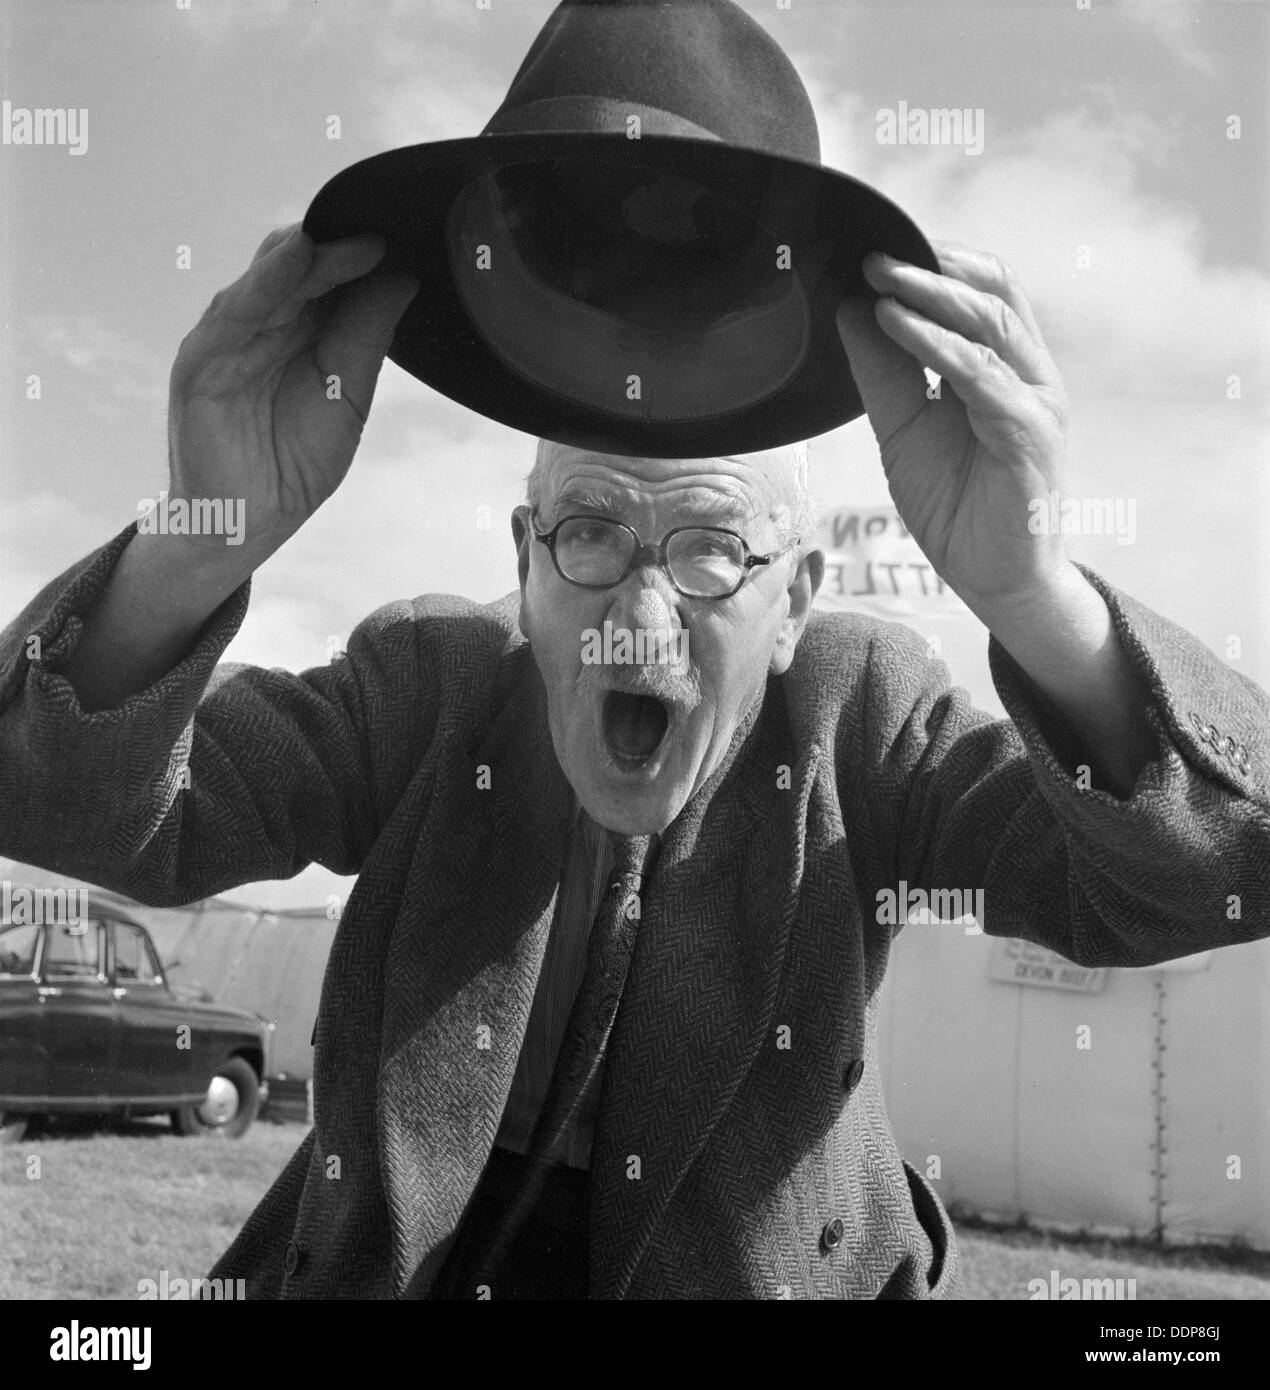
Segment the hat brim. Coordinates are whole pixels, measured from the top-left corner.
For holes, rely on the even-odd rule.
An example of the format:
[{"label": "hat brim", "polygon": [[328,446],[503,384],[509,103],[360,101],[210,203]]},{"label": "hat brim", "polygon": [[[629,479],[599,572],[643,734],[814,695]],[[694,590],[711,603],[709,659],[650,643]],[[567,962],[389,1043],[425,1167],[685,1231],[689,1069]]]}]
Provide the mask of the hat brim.
[{"label": "hat brim", "polygon": [[[712,457],[762,450],[813,437],[864,413],[836,327],[836,311],[845,298],[876,296],[861,276],[861,260],[873,250],[937,272],[938,260],[921,232],[900,208],[868,185],[836,170],[704,139],[654,135],[636,141],[611,133],[515,133],[415,145],[378,154],[341,171],[322,188],[306,213],[303,228],[318,243],[371,231],[382,234],[389,243],[384,266],[410,270],[422,286],[398,325],[388,357],[416,378],[480,414],[531,435],[601,452],[648,457]],[[478,178],[516,164],[550,164],[556,173],[570,161],[607,162],[678,175],[746,207],[756,202],[789,210],[772,235],[790,248],[793,266],[816,265],[808,292],[809,340],[799,368],[768,395],[739,409],[693,418],[634,417],[580,403],[518,373],[497,354],[472,320],[452,273],[446,221],[459,193]]]}]

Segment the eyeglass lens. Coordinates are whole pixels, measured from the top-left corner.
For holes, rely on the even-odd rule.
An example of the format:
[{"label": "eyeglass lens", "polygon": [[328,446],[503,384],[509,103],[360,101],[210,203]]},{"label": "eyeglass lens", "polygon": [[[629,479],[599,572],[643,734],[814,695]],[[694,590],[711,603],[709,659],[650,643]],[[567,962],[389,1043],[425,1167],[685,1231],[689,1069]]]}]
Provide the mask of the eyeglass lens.
[{"label": "eyeglass lens", "polygon": [[[743,544],[737,537],[718,531],[696,528],[678,531],[669,542],[666,564],[675,587],[690,595],[705,597],[725,594],[737,586],[745,572]],[[555,547],[557,561],[564,575],[575,582],[593,585],[615,584],[622,576],[635,551],[636,542],[631,533],[615,523],[599,518],[576,518],[563,523],[558,532]]]}]

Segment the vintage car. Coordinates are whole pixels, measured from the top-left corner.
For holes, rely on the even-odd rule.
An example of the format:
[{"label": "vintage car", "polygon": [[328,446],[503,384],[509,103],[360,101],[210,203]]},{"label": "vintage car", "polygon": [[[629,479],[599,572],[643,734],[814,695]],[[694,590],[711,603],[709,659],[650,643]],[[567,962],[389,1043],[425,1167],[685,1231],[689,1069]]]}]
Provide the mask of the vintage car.
[{"label": "vintage car", "polygon": [[41,913],[39,896],[23,904],[6,883],[4,910],[0,915],[0,1143],[20,1140],[33,1116],[94,1113],[130,1116],[169,1114],[177,1133],[240,1136],[249,1128],[265,1095],[272,1025],[245,1010],[215,1005],[198,987],[170,984],[146,929],[117,907],[85,897],[79,909],[63,900],[60,911]]}]

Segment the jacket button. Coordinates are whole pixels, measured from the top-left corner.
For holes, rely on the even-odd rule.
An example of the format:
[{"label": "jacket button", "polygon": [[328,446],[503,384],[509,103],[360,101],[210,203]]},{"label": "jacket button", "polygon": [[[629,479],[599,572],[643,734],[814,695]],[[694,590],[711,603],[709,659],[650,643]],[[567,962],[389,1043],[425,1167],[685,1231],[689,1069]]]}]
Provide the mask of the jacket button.
[{"label": "jacket button", "polygon": [[843,1084],[848,1093],[853,1092],[858,1086],[863,1076],[864,1066],[862,1060],[857,1058],[851,1061],[844,1071]]},{"label": "jacket button", "polygon": [[293,1240],[288,1242],[285,1248],[283,1265],[285,1272],[288,1276],[294,1275],[300,1266],[302,1259],[302,1253],[298,1244]]},{"label": "jacket button", "polygon": [[844,1234],[844,1224],[841,1218],[835,1217],[826,1224],[821,1233],[820,1241],[822,1250],[827,1253],[835,1249],[841,1244]]}]

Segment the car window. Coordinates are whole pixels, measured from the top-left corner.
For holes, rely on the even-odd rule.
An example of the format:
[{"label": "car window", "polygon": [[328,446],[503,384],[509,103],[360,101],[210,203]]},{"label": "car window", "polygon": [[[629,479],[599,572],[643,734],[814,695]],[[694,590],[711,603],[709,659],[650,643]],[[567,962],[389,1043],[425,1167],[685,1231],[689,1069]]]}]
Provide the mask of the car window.
[{"label": "car window", "polygon": [[58,924],[49,926],[44,967],[45,977],[76,978],[96,978],[100,971],[98,922],[90,922],[86,924],[74,925]]},{"label": "car window", "polygon": [[38,925],[21,925],[0,929],[0,976],[29,976],[34,974],[35,958],[40,929]]},{"label": "car window", "polygon": [[115,929],[115,982],[133,982],[145,984],[160,983],[161,977],[148,940],[143,933],[132,927],[117,922]]}]

